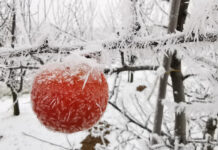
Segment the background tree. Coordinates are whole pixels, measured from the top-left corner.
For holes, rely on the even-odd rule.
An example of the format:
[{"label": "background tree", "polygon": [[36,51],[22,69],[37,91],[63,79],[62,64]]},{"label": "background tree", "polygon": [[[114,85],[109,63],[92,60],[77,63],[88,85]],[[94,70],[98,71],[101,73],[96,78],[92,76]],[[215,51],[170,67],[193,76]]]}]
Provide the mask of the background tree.
[{"label": "background tree", "polygon": [[[156,134],[161,135],[161,130],[163,115],[163,107],[162,102],[165,98],[167,85],[169,73],[167,72],[171,72],[170,68],[172,56],[172,52],[168,51],[164,56],[163,61],[164,72],[165,70],[163,77],[160,78],[160,80],[158,94],[156,108],[154,120],[153,133]],[[176,29],[178,22],[178,17],[180,5],[181,1],[179,0],[177,1],[172,1],[170,15],[169,20],[168,33],[174,33]],[[156,144],[158,143],[154,137],[152,140],[152,144]]]},{"label": "background tree", "polygon": [[[172,56],[172,60],[171,65],[172,70],[170,73],[171,78],[172,80],[172,84],[174,100],[176,103],[180,103],[185,102],[185,97],[183,81],[184,79],[182,73],[181,60],[175,55],[177,55],[177,51],[175,51]],[[185,144],[186,142],[186,116],[185,111],[179,112],[179,111],[175,113],[175,136],[178,137],[179,141],[179,143],[181,143]],[[177,25],[176,30],[182,32],[183,30],[183,28],[186,18],[188,12],[187,11],[189,3],[189,0],[182,0],[180,5],[179,12],[178,21]]]}]

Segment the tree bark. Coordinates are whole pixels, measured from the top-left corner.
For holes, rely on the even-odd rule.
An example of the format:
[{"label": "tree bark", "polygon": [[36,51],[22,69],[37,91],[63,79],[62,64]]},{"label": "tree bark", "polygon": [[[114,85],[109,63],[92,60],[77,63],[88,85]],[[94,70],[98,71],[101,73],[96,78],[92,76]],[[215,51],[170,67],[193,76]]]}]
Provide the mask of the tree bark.
[{"label": "tree bark", "polygon": [[[140,23],[139,25],[137,22],[137,17],[136,8],[137,0],[130,0],[132,4],[131,9],[132,13],[131,11],[132,14],[131,27],[130,33],[132,34],[129,36],[133,36],[133,37],[137,35],[137,33],[140,29]],[[134,65],[135,62],[134,55],[133,56],[131,50],[129,56],[128,62],[129,60],[129,64],[130,66]],[[134,72],[130,71],[128,71],[128,82],[132,83],[134,80]],[[139,28],[137,28],[137,24],[139,27]]]},{"label": "tree bark", "polygon": [[16,14],[15,10],[16,12],[15,7],[15,0],[13,0],[12,13],[12,20],[11,35],[11,47],[14,48],[15,39],[16,39],[15,35],[16,25]]},{"label": "tree bark", "polygon": [[20,113],[19,105],[17,97],[17,94],[12,87],[11,89],[10,87],[13,99],[14,109],[14,114],[13,112],[14,116],[18,116]]},{"label": "tree bark", "polygon": [[[175,52],[172,58],[171,68],[176,71],[172,71],[170,75],[171,75],[173,91],[174,101],[177,103],[185,102],[184,90],[183,81],[183,77],[181,71],[181,60],[177,59],[176,54],[176,52]],[[186,118],[184,110],[183,112],[175,112],[175,125],[174,129],[175,131],[175,135],[178,139],[179,137],[179,143],[186,143]]]},{"label": "tree bark", "polygon": [[[15,0],[13,0],[12,13],[12,21],[11,36],[12,36],[11,39],[11,47],[14,48],[15,46],[15,42],[16,38],[15,34],[16,26],[16,9],[14,8],[16,8],[15,4],[16,6]],[[20,114],[19,103],[17,97],[17,92],[16,94],[14,87],[13,89],[13,85],[8,85],[8,86],[10,89],[12,94],[13,100],[14,111],[14,115],[17,116]],[[14,77],[9,80],[16,80],[14,79],[15,75],[14,75],[11,76]],[[12,71],[11,73],[14,74],[12,73],[16,74]],[[10,82],[11,84],[13,83],[11,82]]]},{"label": "tree bark", "polygon": [[[128,74],[128,82],[133,83],[134,79],[134,72],[133,71],[129,71]],[[134,65],[135,62],[134,55],[130,55],[130,65],[129,63],[130,66]]]},{"label": "tree bark", "polygon": [[[173,94],[174,98],[174,102],[178,103],[185,102],[184,90],[183,79],[181,63],[181,60],[177,58],[177,52],[175,51],[172,57],[171,68],[175,71],[173,71],[170,73],[172,81]],[[186,142],[186,116],[184,110],[183,112],[175,113],[175,126],[174,128],[175,132],[175,136],[179,139],[179,143],[181,143],[185,144]],[[177,30],[179,31],[183,31],[183,28],[187,14],[187,10],[189,2],[189,0],[181,0],[181,2],[178,20]]]},{"label": "tree bark", "polygon": [[206,144],[204,146],[204,150],[214,150],[214,146],[209,144],[212,140],[214,140],[215,131],[217,127],[217,119],[212,117],[209,117],[206,123],[204,134],[204,137],[203,137],[208,143]]},{"label": "tree bark", "polygon": [[[158,92],[158,96],[156,104],[156,109],[154,118],[154,122],[153,122],[154,124],[152,133],[155,134],[161,135],[159,134],[161,134],[161,130],[163,115],[163,110],[164,108],[162,104],[162,100],[165,99],[166,93],[166,91],[168,78],[169,75],[167,74],[169,73],[165,73],[163,77],[160,79]],[[169,56],[164,56],[163,63],[163,65],[166,71],[167,72],[169,71],[171,60],[171,54],[167,55]],[[154,144],[158,144],[158,141],[154,138],[152,138],[152,142],[150,143]]]},{"label": "tree bark", "polygon": [[[163,62],[163,66],[166,71],[166,72],[163,77],[161,78],[160,79],[158,93],[157,101],[156,105],[156,109],[154,119],[153,134],[161,135],[161,130],[163,115],[163,110],[164,108],[162,104],[163,98],[164,100],[166,95],[167,83],[169,74],[167,72],[169,72],[171,63],[172,55],[170,52],[167,52],[167,55],[164,55]],[[169,20],[168,33],[171,33],[175,32],[176,26],[177,28],[178,17],[180,5],[181,0],[172,0],[171,5],[170,16]],[[158,142],[153,136],[152,139],[151,144],[158,144]]]},{"label": "tree bark", "polygon": [[181,0],[181,2],[179,14],[177,28],[178,31],[183,31],[184,27],[184,25],[187,15],[188,12],[187,11],[189,3],[190,0]]}]

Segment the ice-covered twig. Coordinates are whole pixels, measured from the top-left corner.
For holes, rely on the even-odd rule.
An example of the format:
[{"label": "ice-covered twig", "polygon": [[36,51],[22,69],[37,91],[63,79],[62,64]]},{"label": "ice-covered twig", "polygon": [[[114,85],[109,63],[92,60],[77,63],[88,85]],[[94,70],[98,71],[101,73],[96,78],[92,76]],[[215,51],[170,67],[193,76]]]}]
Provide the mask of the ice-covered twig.
[{"label": "ice-covered twig", "polygon": [[[107,74],[119,73],[127,71],[138,71],[153,70],[153,71],[157,70],[158,66],[151,66],[145,65],[143,66],[128,66],[113,68],[106,68],[104,69],[104,73]],[[9,69],[27,69],[29,70],[38,69],[41,67],[33,66],[26,66],[20,65],[22,66],[0,66],[0,68]]]},{"label": "ice-covered twig", "polygon": [[117,83],[119,76],[119,74],[116,74],[113,84],[113,87],[110,93],[109,100],[114,96],[115,92],[115,90],[116,90],[118,86],[117,87]]},{"label": "ice-covered twig", "polygon": [[137,71],[150,70],[154,70],[154,71],[158,69],[158,66],[153,66],[146,65],[142,66],[126,66],[114,68],[110,68],[110,69],[108,68],[104,69],[104,73],[108,74],[107,73],[113,74],[114,73],[118,73],[126,71]]},{"label": "ice-covered twig", "polygon": [[216,140],[215,140],[208,142],[207,140],[203,139],[190,139],[192,140],[187,140],[187,143],[198,143],[211,145],[218,146],[218,144]]},{"label": "ice-covered twig", "polygon": [[50,45],[49,46],[47,39],[43,44],[35,47],[25,48],[12,49],[8,48],[1,48],[0,58],[4,58],[7,57],[11,58],[14,57],[18,57],[25,56],[25,57],[30,55],[31,56],[35,54],[53,53],[62,54],[70,54],[70,52],[80,49],[82,49],[85,47],[82,45],[74,45],[70,47],[51,46]]},{"label": "ice-covered twig", "polygon": [[19,66],[0,66],[0,68],[7,69],[16,69],[14,70],[19,69],[29,69],[27,70],[39,69],[39,67],[35,66],[25,66],[21,65]]},{"label": "ice-covered twig", "polygon": [[34,136],[26,133],[24,132],[23,131],[23,135],[27,136],[36,140],[49,144],[53,146],[54,146],[67,150],[75,150],[77,149],[73,149],[65,147],[61,145],[56,144],[45,140]]},{"label": "ice-covered twig", "polygon": [[[124,115],[129,121],[130,122],[134,124],[147,131],[150,133],[152,133],[152,130],[146,126],[145,126],[142,124],[138,122],[131,118],[128,114],[124,113],[123,112],[117,105],[109,101],[109,104],[113,107],[118,111]],[[162,135],[163,135],[171,139],[173,138],[166,133],[162,131],[161,134]]]},{"label": "ice-covered twig", "polygon": [[202,62],[208,66],[211,66],[217,69],[218,69],[218,67],[217,63],[210,60],[204,57],[196,57],[195,60],[201,62]]},{"label": "ice-covered twig", "polygon": [[124,114],[125,117],[132,123],[142,128],[143,129],[144,129],[150,133],[153,131],[150,129],[146,126],[145,126],[134,120],[128,115],[125,113],[123,113],[123,112],[117,105],[111,102],[108,103],[113,107],[118,111],[119,111],[119,112]]},{"label": "ice-covered twig", "polygon": [[[103,41],[100,43],[95,43],[101,46],[102,48],[111,49],[119,49],[132,48],[143,49],[147,47],[152,47],[163,46],[169,44],[178,44],[194,42],[198,41],[199,42],[204,41],[210,42],[214,42],[218,40],[218,33],[208,33],[204,35],[199,35],[197,40],[193,35],[191,35],[187,37],[185,34],[181,33],[182,34],[168,35],[163,36],[165,37],[156,38],[150,37],[137,39],[133,41],[125,41],[125,42],[121,39],[116,40],[112,41]],[[35,47],[14,49],[8,48],[1,48],[0,58],[10,57],[18,57],[31,55],[43,53],[54,53],[65,54],[69,54],[73,51],[78,50],[84,50],[87,45],[83,44],[78,45],[74,45],[67,47],[55,46],[51,46],[49,45],[47,39],[42,45]]]},{"label": "ice-covered twig", "polygon": [[68,137],[68,135],[66,135],[66,139],[68,144],[71,148],[72,150],[73,148],[73,146],[70,141]]},{"label": "ice-covered twig", "polygon": [[115,41],[109,41],[104,43],[103,46],[104,48],[111,49],[121,49],[130,48],[143,49],[147,47],[154,47],[168,45],[170,44],[177,45],[185,43],[200,42],[214,42],[218,40],[218,33],[208,33],[204,35],[199,35],[198,38],[195,38],[194,35],[190,35],[188,36],[182,33],[178,34],[166,35],[163,37],[155,38],[149,37],[137,39],[129,42],[125,42],[125,44],[122,43],[124,43],[122,39]]},{"label": "ice-covered twig", "polygon": [[[116,73],[118,74],[122,72],[129,71],[142,71],[149,70],[153,71],[157,70],[158,66],[153,66],[145,65],[143,66],[127,66],[112,68],[105,68],[104,71],[105,74],[112,74]],[[29,65],[31,66],[25,65],[27,66],[22,65],[8,66],[1,65],[0,68],[4,69],[8,69],[11,70],[9,69],[16,70],[22,69],[29,70],[36,70],[40,68],[40,66],[33,66]],[[4,81],[3,79],[2,81]]]}]

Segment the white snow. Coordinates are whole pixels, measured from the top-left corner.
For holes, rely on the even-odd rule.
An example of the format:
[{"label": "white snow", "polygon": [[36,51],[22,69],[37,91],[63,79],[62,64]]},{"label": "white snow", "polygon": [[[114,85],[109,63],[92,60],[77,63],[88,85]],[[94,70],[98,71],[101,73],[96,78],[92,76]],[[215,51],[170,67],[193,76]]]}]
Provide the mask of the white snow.
[{"label": "white snow", "polygon": [[[31,108],[30,97],[29,95],[24,95],[19,99],[21,112],[20,116],[16,117],[12,116],[12,99],[8,97],[4,97],[4,98],[0,100],[0,121],[1,119],[0,128],[0,133],[3,137],[0,141],[0,147],[4,149],[11,150],[19,150],[17,149],[24,150],[44,150],[49,149],[54,150],[58,150],[63,149],[56,146],[53,146],[47,143],[42,142],[25,135],[26,134],[28,134],[47,141],[58,145],[62,145],[64,147],[70,148],[70,147],[66,139],[67,135],[69,139],[71,143],[71,144],[75,146],[74,148],[78,148],[81,147],[80,142],[88,133],[84,131],[85,132],[81,132],[70,135],[54,132],[47,129],[39,122]],[[10,108],[9,112],[8,108]]]}]

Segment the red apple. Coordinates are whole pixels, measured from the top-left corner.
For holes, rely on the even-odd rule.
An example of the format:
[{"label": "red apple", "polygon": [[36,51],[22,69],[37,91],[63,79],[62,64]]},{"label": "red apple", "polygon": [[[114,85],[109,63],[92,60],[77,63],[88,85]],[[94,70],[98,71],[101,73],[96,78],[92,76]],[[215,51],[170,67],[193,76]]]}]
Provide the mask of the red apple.
[{"label": "red apple", "polygon": [[96,68],[90,65],[85,63],[81,63],[73,66],[67,64],[63,65],[53,65],[41,71],[36,76],[33,83],[31,94],[32,105],[33,109],[41,123],[50,129],[61,132],[67,133],[71,133],[88,129],[98,122],[105,110],[108,102],[108,85],[105,77],[103,73]]}]

